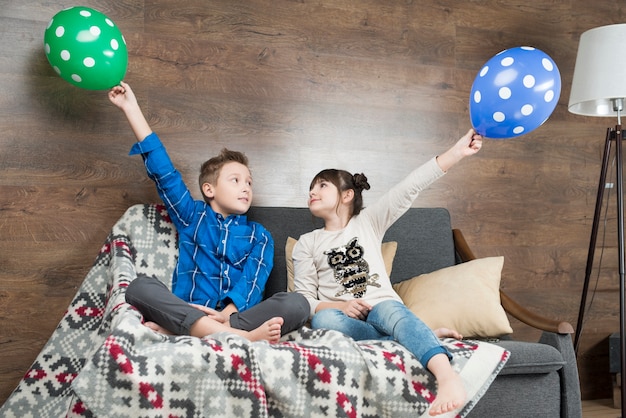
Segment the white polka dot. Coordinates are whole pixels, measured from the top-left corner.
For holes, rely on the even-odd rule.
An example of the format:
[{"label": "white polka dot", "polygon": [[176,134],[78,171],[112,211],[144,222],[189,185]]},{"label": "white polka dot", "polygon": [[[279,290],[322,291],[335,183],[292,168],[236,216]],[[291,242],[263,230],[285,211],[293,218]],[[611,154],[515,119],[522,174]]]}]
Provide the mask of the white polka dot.
[{"label": "white polka dot", "polygon": [[51,49],[50,48],[49,44],[46,43],[44,46],[45,52],[48,55],[49,54]]},{"label": "white polka dot", "polygon": [[91,12],[87,10],[82,10],[79,12],[81,16],[85,17],[89,17],[91,16]]},{"label": "white polka dot", "polygon": [[536,49],[533,47],[527,46],[523,46],[520,48],[524,50],[528,50],[531,51]]},{"label": "white polka dot", "polygon": [[495,112],[492,117],[493,117],[494,121],[498,122],[502,122],[505,120],[505,116],[504,113],[500,112]]},{"label": "white polka dot", "polygon": [[54,69],[56,73],[60,75],[61,73],[60,69],[56,66],[53,66],[53,70]]},{"label": "white polka dot", "polygon": [[542,64],[544,68],[548,71],[552,71],[554,67],[552,62],[548,59],[547,58],[543,58],[542,60]]},{"label": "white polka dot", "polygon": [[525,128],[522,126],[518,126],[514,128],[513,131],[514,134],[520,134],[525,131]]},{"label": "white polka dot", "polygon": [[82,82],[82,78],[77,74],[72,74],[71,77],[75,82]]},{"label": "white polka dot", "polygon": [[527,88],[533,88],[536,82],[535,77],[532,75],[526,75],[523,79],[523,85]]},{"label": "white polka dot", "polygon": [[108,18],[105,18],[105,22],[111,27],[114,27],[114,23]]},{"label": "white polka dot", "polygon": [[62,37],[63,36],[65,32],[65,28],[62,26],[58,26],[55,31],[55,35],[58,37]]},{"label": "white polka dot", "polygon": [[489,67],[488,66],[484,66],[481,70],[480,73],[480,77],[481,77],[485,76],[488,72],[489,71]]},{"label": "white polka dot", "polygon": [[514,62],[515,61],[513,57],[506,57],[501,60],[501,65],[505,67],[511,66]]},{"label": "white polka dot", "polygon": [[547,102],[551,102],[555,96],[554,92],[553,90],[549,90],[545,93],[544,97],[544,101]]},{"label": "white polka dot", "polygon": [[89,30],[92,35],[96,37],[97,37],[101,34],[101,30],[100,28],[96,26],[91,26]]},{"label": "white polka dot", "polygon": [[95,61],[94,58],[90,57],[88,57],[84,59],[83,62],[84,65],[89,68],[93,67],[95,65]]},{"label": "white polka dot", "polygon": [[116,39],[112,39],[110,43],[111,48],[116,51],[118,50],[119,46],[119,44],[117,40]]},{"label": "white polka dot", "polygon": [[505,100],[510,98],[512,94],[511,89],[507,87],[503,87],[499,89],[498,93],[500,98]]},{"label": "white polka dot", "polygon": [[479,103],[481,102],[482,96],[480,91],[475,91],[474,96],[474,101],[475,103]]},{"label": "white polka dot", "polygon": [[522,115],[527,116],[528,116],[533,113],[534,109],[532,105],[528,104],[522,106],[521,111]]},{"label": "white polka dot", "polygon": [[65,61],[68,61],[70,58],[70,52],[67,50],[62,50],[60,54],[61,58]]}]

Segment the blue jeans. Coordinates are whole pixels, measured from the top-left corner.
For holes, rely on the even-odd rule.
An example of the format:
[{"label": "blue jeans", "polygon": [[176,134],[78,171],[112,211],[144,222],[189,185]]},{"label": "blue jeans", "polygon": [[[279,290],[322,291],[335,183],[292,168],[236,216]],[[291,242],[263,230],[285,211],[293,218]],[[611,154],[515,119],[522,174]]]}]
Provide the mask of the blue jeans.
[{"label": "blue jeans", "polygon": [[427,366],[429,360],[436,354],[446,354],[450,360],[451,355],[431,329],[403,304],[395,300],[386,300],[375,305],[364,320],[349,317],[339,309],[327,309],[319,311],[312,318],[311,325],[313,329],[323,328],[339,331],[349,336],[355,340],[395,340],[406,348],[419,360],[422,365]]}]

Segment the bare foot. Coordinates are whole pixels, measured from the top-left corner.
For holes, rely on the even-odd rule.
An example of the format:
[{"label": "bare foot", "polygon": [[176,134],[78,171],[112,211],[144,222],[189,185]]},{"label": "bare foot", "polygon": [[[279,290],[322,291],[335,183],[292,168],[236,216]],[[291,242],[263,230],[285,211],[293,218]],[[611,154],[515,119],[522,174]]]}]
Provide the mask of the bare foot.
[{"label": "bare foot", "polygon": [[462,406],[466,398],[466,392],[462,380],[458,374],[453,372],[443,377],[438,379],[438,388],[437,395],[429,411],[429,415],[434,416],[450,412]]},{"label": "bare foot", "polygon": [[450,412],[461,407],[465,400],[467,395],[461,377],[454,371],[446,354],[440,353],[434,355],[428,362],[427,367],[434,375],[437,381],[438,388],[437,395],[430,408],[429,415],[434,416]]},{"label": "bare foot", "polygon": [[452,338],[460,340],[463,338],[462,335],[455,330],[447,328],[442,327],[434,330],[435,335],[439,338]]},{"label": "bare foot", "polygon": [[251,341],[258,341],[265,340],[271,343],[276,343],[280,340],[281,334],[281,328],[284,321],[282,317],[275,317],[270,319],[257,328],[248,332],[242,331],[248,335],[243,335]]},{"label": "bare foot", "polygon": [[172,335],[174,334],[152,321],[149,321],[144,323],[145,326],[156,332],[167,335]]}]

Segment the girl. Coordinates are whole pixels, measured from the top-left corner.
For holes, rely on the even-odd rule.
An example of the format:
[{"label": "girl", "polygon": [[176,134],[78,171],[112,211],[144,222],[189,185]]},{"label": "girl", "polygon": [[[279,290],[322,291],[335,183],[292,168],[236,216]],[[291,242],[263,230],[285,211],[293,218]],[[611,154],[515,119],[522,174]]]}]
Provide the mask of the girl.
[{"label": "girl", "polygon": [[[385,270],[381,249],[382,240],[386,230],[404,213],[410,208],[420,191],[432,183],[463,158],[477,153],[482,145],[482,137],[471,128],[458,142],[445,152],[415,170],[372,205],[363,210],[362,191],[370,188],[365,175],[333,169],[324,170],[317,174],[310,184],[308,205],[312,214],[324,221],[324,227],[302,235],[293,251],[295,290],[306,297],[311,307],[311,324],[314,329],[323,328],[340,331],[356,340],[375,339],[394,339],[407,348],[435,377],[438,383],[438,394],[429,411],[430,415],[439,415],[459,408],[465,402],[466,394],[461,378],[450,366],[451,355],[441,343],[436,333],[431,330],[405,306],[393,289]],[[440,336],[460,337],[455,332],[444,329],[438,331]]]}]

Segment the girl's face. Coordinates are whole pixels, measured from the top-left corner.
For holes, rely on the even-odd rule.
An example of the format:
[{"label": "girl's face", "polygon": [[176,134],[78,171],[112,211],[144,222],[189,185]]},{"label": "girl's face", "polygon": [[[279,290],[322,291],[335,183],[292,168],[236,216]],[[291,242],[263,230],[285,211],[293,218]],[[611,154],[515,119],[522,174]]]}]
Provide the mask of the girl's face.
[{"label": "girl's face", "polygon": [[321,179],[315,183],[309,192],[308,207],[313,215],[320,218],[324,218],[330,214],[335,214],[337,210],[338,200],[338,189],[332,182]]}]

